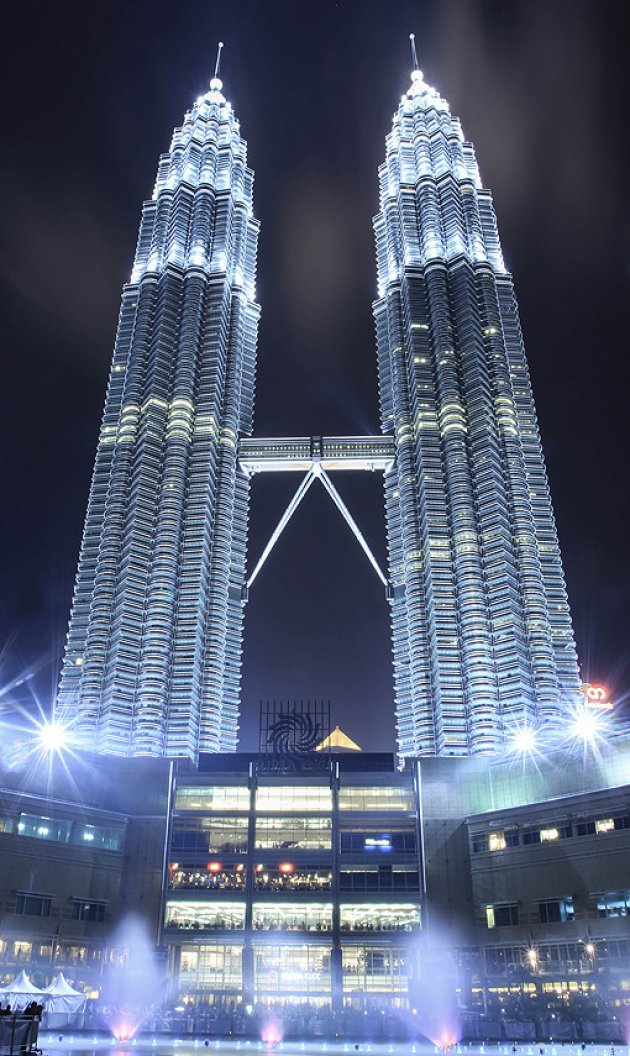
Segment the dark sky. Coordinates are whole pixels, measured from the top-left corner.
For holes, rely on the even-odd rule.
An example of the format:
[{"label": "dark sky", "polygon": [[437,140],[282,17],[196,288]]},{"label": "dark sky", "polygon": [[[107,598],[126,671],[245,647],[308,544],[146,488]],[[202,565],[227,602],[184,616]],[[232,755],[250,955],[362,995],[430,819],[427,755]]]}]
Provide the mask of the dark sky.
[{"label": "dark sky", "polygon": [[[159,154],[211,74],[217,40],[224,40],[224,90],[236,108],[256,175],[255,210],[262,223],[257,290],[262,307],[255,428],[258,435],[354,434],[378,431],[376,367],[371,308],[376,283],[371,220],[377,208],[377,173],[392,115],[409,79],[408,33],[415,30],[424,75],[448,100],[476,147],[483,181],[493,190],[506,262],[515,277],[584,676],[608,683],[618,699],[627,693],[629,682],[628,305],[629,279],[628,6],[625,0],[405,0],[181,1],[147,0],[3,0],[0,17],[3,36],[0,279],[2,283],[2,555],[0,638],[3,688],[24,673],[33,677],[2,698],[27,702],[31,691],[49,708],[56,683],[122,285],[129,276],[142,200],[151,194]],[[260,698],[330,698],[333,718],[367,749],[393,748],[393,709],[388,612],[380,584],[322,489],[313,488],[254,587],[246,612],[242,747],[254,745]],[[335,479],[375,550],[385,560],[381,478],[348,474]],[[254,480],[249,559],[256,559],[297,481],[292,477]]]}]

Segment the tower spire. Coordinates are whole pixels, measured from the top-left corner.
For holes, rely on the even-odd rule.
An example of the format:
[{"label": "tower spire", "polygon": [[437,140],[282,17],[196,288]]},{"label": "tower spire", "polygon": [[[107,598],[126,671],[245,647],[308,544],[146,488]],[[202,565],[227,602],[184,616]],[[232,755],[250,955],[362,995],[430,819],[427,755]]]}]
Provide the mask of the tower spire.
[{"label": "tower spire", "polygon": [[409,37],[410,41],[412,57],[412,62],[414,71],[419,70],[419,66],[416,48],[415,39],[415,33],[410,33]]},{"label": "tower spire", "polygon": [[220,63],[221,57],[221,52],[224,46],[224,43],[220,41],[217,46],[217,52],[216,61],[215,65],[214,78],[218,78],[219,74]]}]

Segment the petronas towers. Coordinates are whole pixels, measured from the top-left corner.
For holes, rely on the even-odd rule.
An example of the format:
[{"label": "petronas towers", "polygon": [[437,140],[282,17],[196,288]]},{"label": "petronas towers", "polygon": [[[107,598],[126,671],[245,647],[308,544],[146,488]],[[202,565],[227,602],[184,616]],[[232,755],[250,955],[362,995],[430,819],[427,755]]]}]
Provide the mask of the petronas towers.
[{"label": "petronas towers", "polygon": [[76,741],[105,753],[196,757],[199,751],[230,750],[236,748],[241,655],[242,597],[247,532],[248,482],[238,463],[238,439],[252,430],[256,342],[259,313],[254,291],[258,229],[252,208],[253,175],[246,162],[246,147],[233,111],[217,78],[174,133],[169,152],[161,157],[153,197],[144,205],[131,281],[124,287],[116,342],[82,544],[58,703],[58,718],[71,721]]},{"label": "petronas towers", "polygon": [[[481,185],[473,148],[445,102],[416,71],[394,117],[380,178],[380,209],[375,221],[378,285],[375,313],[382,426],[393,456],[384,466],[398,750],[403,755],[493,753],[516,728],[556,727],[579,696],[579,675],[555,525],[511,276],[504,267],[490,193]],[[124,288],[112,366],[85,525],[56,716],[71,725],[76,742],[101,753],[198,757],[199,752],[235,750],[237,744],[249,494],[245,439],[252,432],[258,309],[254,294],[258,229],[252,205],[253,176],[235,115],[216,77],[174,134],[169,152],[161,157],[153,198],[144,205],[131,281]]]}]

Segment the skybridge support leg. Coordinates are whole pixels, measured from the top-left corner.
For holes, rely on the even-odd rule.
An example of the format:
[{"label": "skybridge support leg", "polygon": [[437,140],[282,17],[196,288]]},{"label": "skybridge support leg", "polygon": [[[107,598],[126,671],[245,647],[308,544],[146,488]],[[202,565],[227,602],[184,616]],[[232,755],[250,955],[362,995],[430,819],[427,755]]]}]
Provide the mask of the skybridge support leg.
[{"label": "skybridge support leg", "polygon": [[340,495],[327,474],[324,470],[320,468],[319,473],[320,480],[327,491],[353,533],[359,544],[364,551],[382,584],[387,590],[388,582],[368,544],[351,514]]},{"label": "skybridge support leg", "polygon": [[259,573],[276,543],[314,481],[315,477],[310,469],[301,482],[283,514],[277,526],[269,540],[247,582],[246,590],[249,590]]}]

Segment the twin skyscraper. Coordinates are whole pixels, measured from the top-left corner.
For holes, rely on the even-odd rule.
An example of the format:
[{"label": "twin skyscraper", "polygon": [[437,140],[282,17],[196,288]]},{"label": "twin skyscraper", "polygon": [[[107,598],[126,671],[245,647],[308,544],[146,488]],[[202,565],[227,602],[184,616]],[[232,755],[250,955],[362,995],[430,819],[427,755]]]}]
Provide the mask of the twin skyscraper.
[{"label": "twin skyscraper", "polygon": [[[555,729],[580,698],[580,680],[559,547],[511,275],[505,271],[490,192],[481,185],[474,152],[448,105],[416,69],[395,114],[380,175],[380,208],[375,221],[378,297],[375,303],[382,437],[340,439],[333,447],[342,454],[373,446],[389,453],[383,462],[398,750],[403,755],[462,755],[495,753],[516,730]],[[160,158],[154,194],[144,207],[131,279],[125,286],[86,518],[56,712],[81,746],[104,753],[197,757],[200,752],[231,751],[237,746],[251,462],[253,406],[259,308],[254,295],[259,224],[253,212],[253,175],[235,114],[216,75],[174,134],[169,151]],[[304,438],[305,460],[319,463],[322,451]]]}]

